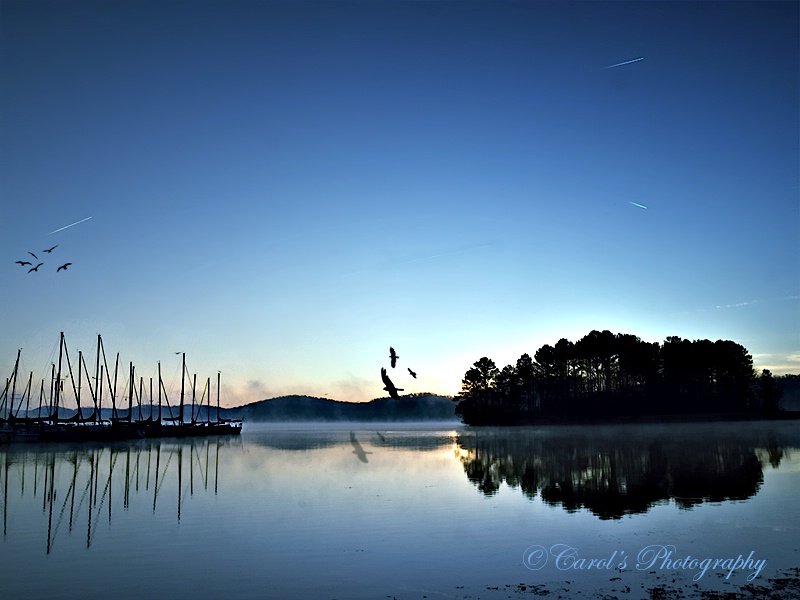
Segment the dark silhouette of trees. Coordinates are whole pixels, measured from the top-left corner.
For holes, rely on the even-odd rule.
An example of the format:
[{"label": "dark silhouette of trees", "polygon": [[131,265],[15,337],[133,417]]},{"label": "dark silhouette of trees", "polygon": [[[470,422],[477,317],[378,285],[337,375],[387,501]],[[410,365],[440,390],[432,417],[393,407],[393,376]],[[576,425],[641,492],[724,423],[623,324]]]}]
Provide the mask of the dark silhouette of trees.
[{"label": "dark silhouette of trees", "polygon": [[462,391],[456,399],[462,398],[468,402],[459,402],[454,412],[466,422],[480,422],[492,418],[492,414],[498,414],[498,397],[494,385],[499,372],[495,364],[491,359],[484,357],[474,363],[473,367],[468,370],[462,380]]},{"label": "dark silhouette of trees", "polygon": [[779,393],[768,371],[757,379],[751,356],[743,346],[728,340],[688,340],[675,336],[666,338],[663,344],[643,342],[638,336],[593,330],[575,343],[562,338],[553,346],[545,344],[531,356],[525,353],[513,364],[499,369],[491,359],[483,357],[464,375],[456,412],[467,424],[515,424],[542,421],[588,421],[661,415],[738,414],[777,410]]},{"label": "dark silhouette of trees", "polygon": [[759,383],[761,403],[761,409],[765,412],[770,414],[778,412],[780,400],[783,394],[783,390],[780,387],[770,371],[766,369],[764,369],[759,379]]}]

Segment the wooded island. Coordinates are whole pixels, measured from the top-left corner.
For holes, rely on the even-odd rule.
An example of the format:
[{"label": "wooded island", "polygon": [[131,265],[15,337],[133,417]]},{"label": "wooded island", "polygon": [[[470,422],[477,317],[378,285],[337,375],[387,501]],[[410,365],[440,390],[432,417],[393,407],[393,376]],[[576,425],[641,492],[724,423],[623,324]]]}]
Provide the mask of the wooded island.
[{"label": "wooded island", "polygon": [[778,414],[780,390],[769,370],[756,374],[751,356],[743,346],[730,340],[687,340],[676,336],[668,337],[663,344],[643,342],[638,336],[594,330],[575,343],[562,338],[553,346],[546,344],[536,351],[533,358],[524,353],[515,363],[500,369],[487,357],[480,358],[466,373],[462,381],[462,389],[456,398],[456,414],[468,425],[521,425],[542,422],[587,422],[633,420],[650,417],[700,416],[705,415],[756,417]]}]

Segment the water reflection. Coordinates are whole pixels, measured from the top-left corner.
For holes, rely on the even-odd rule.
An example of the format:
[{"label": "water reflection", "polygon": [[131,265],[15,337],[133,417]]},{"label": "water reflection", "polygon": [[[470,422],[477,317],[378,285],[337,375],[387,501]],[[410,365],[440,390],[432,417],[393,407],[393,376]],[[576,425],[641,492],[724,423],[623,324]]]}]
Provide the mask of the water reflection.
[{"label": "water reflection", "polygon": [[[659,576],[629,569],[613,584],[605,572],[528,571],[520,559],[530,544],[573,544],[584,556],[603,557],[618,549],[634,554],[646,544],[671,544],[693,556],[720,557],[733,550],[767,558],[770,575],[797,564],[798,513],[794,499],[800,477],[797,433],[782,424],[743,434],[729,428],[551,428],[491,430],[451,426],[425,430],[373,423],[326,426],[247,425],[240,438],[221,440],[150,440],[118,445],[0,448],[0,502],[3,533],[0,556],[4,569],[3,596],[56,600],[62,597],[131,600],[153,596],[244,599],[259,598],[506,597],[519,582],[555,585],[569,575],[569,591],[553,588],[555,595],[597,597],[593,590],[628,587],[633,591],[657,585]],[[648,503],[679,500],[689,507],[697,498],[747,498],[751,500],[687,511],[668,506],[648,511]],[[648,513],[618,521],[600,520],[588,510],[601,514]],[[47,577],[41,577],[41,560],[47,552]],[[710,574],[700,585],[712,590]],[[587,507],[579,515],[564,511]],[[688,577],[684,590],[696,584]]]},{"label": "water reflection", "polygon": [[465,431],[458,438],[459,456],[468,479],[486,496],[494,495],[503,483],[520,490],[531,499],[539,495],[546,504],[562,507],[569,512],[586,509],[602,519],[618,519],[627,514],[646,513],[651,506],[673,500],[679,508],[688,509],[700,503],[745,500],[757,494],[763,481],[763,467],[768,464],[776,469],[789,450],[800,448],[800,435],[795,423],[750,423],[742,424],[702,424],[617,426],[605,428],[589,427],[485,429]]},{"label": "water reflection", "polygon": [[[26,445],[4,447],[0,453],[0,480],[2,487],[2,517],[4,542],[16,534],[31,536],[30,527],[38,531],[47,554],[51,553],[57,541],[64,536],[72,537],[76,532],[85,532],[86,548],[91,547],[101,522],[124,517],[134,508],[146,507],[152,514],[164,510],[174,511],[174,518],[178,523],[187,497],[197,492],[218,494],[220,448],[241,442],[226,436],[184,441],[141,440],[113,445]],[[169,507],[163,506],[165,494],[169,496]]]},{"label": "water reflection", "polygon": [[365,451],[355,436],[355,433],[351,431],[350,434],[350,440],[353,447],[354,448],[353,453],[356,454],[359,460],[364,463],[368,463],[367,455],[372,453]]},{"label": "water reflection", "polygon": [[[359,454],[356,446],[389,449],[417,450],[421,451],[441,449],[452,445],[457,431],[464,427],[448,422],[440,430],[436,427],[439,423],[418,425],[412,424],[401,424],[404,428],[386,428],[374,430],[343,428],[337,425],[293,424],[264,424],[247,431],[247,442],[270,449],[285,450],[321,450],[351,444],[351,450]],[[354,423],[350,426],[357,426],[362,424]]]}]

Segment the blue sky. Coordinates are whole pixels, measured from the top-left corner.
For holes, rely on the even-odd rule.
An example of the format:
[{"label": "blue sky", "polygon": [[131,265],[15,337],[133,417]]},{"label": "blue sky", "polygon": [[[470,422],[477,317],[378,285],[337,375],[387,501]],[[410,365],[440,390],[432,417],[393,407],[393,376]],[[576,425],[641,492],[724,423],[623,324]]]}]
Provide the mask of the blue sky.
[{"label": "blue sky", "polygon": [[[749,349],[758,368],[800,373],[800,245],[798,11],[797,3],[283,2],[2,2],[0,6],[0,233],[3,329],[0,362],[10,374],[18,347],[36,380],[48,375],[59,332],[64,330],[70,352],[93,352],[97,332],[109,351],[146,378],[154,375],[158,360],[172,376],[181,350],[200,381],[223,372],[223,404],[235,405],[293,392],[360,402],[384,395],[380,375],[392,344],[401,358],[391,377],[406,392],[458,393],[463,372],[484,355],[502,366],[564,336],[575,341],[593,329],[608,329],[660,342],[667,336],[734,340]],[[58,243],[35,274],[13,263]],[[51,231],[91,216],[89,220],[51,235]],[[602,68],[640,57],[644,60],[613,68]]]}]

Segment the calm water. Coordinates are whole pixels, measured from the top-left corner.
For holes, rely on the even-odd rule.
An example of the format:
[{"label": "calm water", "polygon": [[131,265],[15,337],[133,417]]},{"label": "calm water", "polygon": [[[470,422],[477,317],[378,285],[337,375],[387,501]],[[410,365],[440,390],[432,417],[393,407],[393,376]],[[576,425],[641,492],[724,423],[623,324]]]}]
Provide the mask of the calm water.
[{"label": "calm water", "polygon": [[800,428],[796,423],[565,427],[478,430],[451,425],[246,426],[241,438],[147,441],[109,446],[0,446],[0,485],[2,489],[1,598],[287,598],[505,598],[550,593],[549,597],[594,597],[649,598],[663,586],[692,598],[710,590],[737,591],[748,585],[765,586],[800,564]]}]

